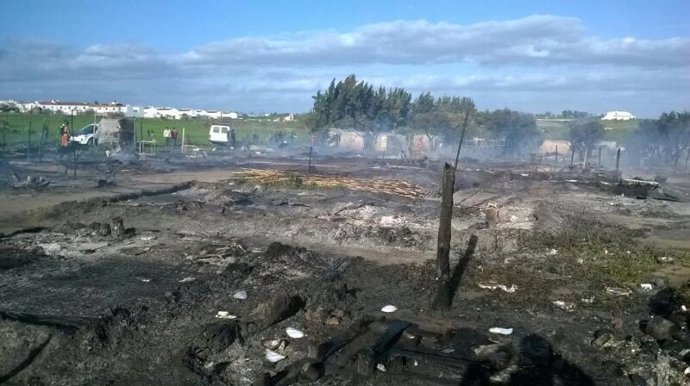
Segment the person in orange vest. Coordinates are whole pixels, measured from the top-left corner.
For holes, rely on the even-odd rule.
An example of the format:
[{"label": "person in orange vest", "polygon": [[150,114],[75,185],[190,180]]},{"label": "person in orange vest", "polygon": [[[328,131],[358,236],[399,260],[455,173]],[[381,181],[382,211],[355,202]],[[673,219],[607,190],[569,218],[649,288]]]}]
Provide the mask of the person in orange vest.
[{"label": "person in orange vest", "polygon": [[71,135],[69,124],[66,122],[64,122],[61,127],[60,130],[60,145],[63,147],[67,147],[69,144],[69,139]]}]

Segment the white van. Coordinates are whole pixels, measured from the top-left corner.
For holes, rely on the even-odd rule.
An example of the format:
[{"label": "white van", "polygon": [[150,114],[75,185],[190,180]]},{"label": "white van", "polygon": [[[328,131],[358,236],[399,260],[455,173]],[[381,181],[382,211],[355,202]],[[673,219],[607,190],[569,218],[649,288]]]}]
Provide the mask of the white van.
[{"label": "white van", "polygon": [[209,138],[211,143],[222,144],[227,144],[230,140],[230,133],[232,129],[228,126],[220,125],[211,125],[209,132]]}]

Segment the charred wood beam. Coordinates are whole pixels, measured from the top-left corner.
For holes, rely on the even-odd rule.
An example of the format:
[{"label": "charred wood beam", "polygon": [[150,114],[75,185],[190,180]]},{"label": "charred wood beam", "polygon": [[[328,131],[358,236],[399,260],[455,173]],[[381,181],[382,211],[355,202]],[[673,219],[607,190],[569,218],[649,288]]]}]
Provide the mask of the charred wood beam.
[{"label": "charred wood beam", "polygon": [[74,334],[76,331],[85,326],[98,321],[98,318],[44,315],[5,311],[0,311],[0,319],[19,322],[34,325],[51,327],[56,328],[68,334]]}]

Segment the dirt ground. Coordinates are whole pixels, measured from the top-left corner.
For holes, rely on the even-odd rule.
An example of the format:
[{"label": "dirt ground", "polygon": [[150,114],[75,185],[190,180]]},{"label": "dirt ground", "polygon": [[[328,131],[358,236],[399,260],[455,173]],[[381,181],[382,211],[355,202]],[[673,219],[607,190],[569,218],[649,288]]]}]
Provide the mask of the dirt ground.
[{"label": "dirt ground", "polygon": [[[452,223],[451,263],[454,287],[450,311],[431,307],[439,287],[435,260],[440,208],[441,163],[404,164],[395,160],[320,157],[308,175],[304,158],[235,156],[223,158],[148,160],[105,166],[82,167],[76,179],[55,164],[11,160],[4,163],[0,181],[0,383],[41,385],[114,384],[249,384],[582,385],[683,385],[690,357],[688,298],[690,274],[690,176],[671,176],[660,188],[673,193],[674,201],[618,194],[606,173],[572,171],[555,165],[462,162],[456,177]],[[485,210],[490,202],[500,210],[497,223],[486,224]],[[475,249],[467,251],[472,234],[479,239]],[[632,170],[625,175],[651,177]],[[29,175],[39,182],[24,183]]]}]

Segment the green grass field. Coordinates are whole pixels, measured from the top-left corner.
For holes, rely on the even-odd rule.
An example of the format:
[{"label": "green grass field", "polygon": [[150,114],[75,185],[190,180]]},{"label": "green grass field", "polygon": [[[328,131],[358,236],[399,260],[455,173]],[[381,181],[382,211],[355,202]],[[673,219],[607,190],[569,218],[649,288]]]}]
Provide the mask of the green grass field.
[{"label": "green grass field", "polygon": [[[309,136],[309,131],[301,121],[297,120],[290,122],[274,122],[268,119],[246,119],[217,122],[209,119],[195,118],[176,120],[157,118],[136,118],[135,123],[135,134],[138,140],[143,132],[143,138],[147,140],[153,138],[159,143],[164,143],[163,132],[166,127],[178,129],[179,136],[177,141],[181,140],[183,127],[185,130],[186,144],[204,147],[211,146],[209,139],[209,128],[211,124],[226,124],[236,129],[238,141],[242,142],[251,139],[254,134],[258,135],[260,143],[266,144],[269,136],[278,131],[297,134],[298,141],[306,141]],[[73,133],[94,121],[94,116],[76,115],[72,117],[58,114],[46,113],[30,115],[26,113],[9,113],[0,115],[0,144],[5,143],[8,148],[26,146],[29,139],[34,147],[39,143],[44,126],[48,128],[48,144],[57,144],[59,136],[59,129],[63,121],[72,122]],[[2,122],[8,122],[7,129],[3,130]],[[153,136],[148,136],[151,131]]]}]

